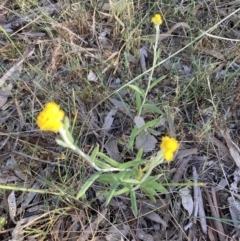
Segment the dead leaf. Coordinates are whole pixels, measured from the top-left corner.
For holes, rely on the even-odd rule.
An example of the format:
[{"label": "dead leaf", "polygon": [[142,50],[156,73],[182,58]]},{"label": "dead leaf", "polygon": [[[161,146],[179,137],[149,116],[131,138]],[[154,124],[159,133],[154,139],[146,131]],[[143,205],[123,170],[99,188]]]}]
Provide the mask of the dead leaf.
[{"label": "dead leaf", "polygon": [[120,158],[120,154],[118,148],[117,142],[115,138],[114,137],[110,137],[105,144],[105,147],[109,156],[113,159],[115,160],[119,160]]},{"label": "dead leaf", "polygon": [[[145,218],[146,218],[154,222],[161,224],[165,227],[167,227],[167,225],[165,221],[155,212],[152,212],[152,210],[149,214],[149,212],[145,214],[143,214]],[[146,212],[146,210],[143,211]]]},{"label": "dead leaf", "polygon": [[234,171],[233,175],[234,179],[234,183],[233,181],[230,185],[230,191],[236,193],[240,192],[239,191],[240,174],[240,169],[238,169]]},{"label": "dead leaf", "polygon": [[31,225],[32,220],[33,220],[38,216],[29,216],[31,217],[24,218],[20,220],[15,224],[17,224],[12,232],[12,239],[8,241],[23,241],[24,239],[24,232],[23,230],[29,226],[30,223]]},{"label": "dead leaf", "polygon": [[19,103],[17,99],[15,99],[15,103],[17,111],[19,117],[20,125],[21,130],[26,124],[24,116],[22,112],[21,105],[20,107]]},{"label": "dead leaf", "polygon": [[[145,130],[140,133],[140,134],[137,135],[135,143],[135,147],[138,149],[142,148],[144,152],[148,152],[154,150],[155,148],[155,144],[157,143],[157,139],[154,136],[147,132],[147,130]],[[135,116],[134,121],[137,127],[137,128],[141,128],[145,123],[143,117],[139,116]]]},{"label": "dead leaf", "polygon": [[200,187],[198,185],[198,177],[197,170],[195,166],[192,167],[193,171],[194,189],[194,211],[193,216],[194,218],[193,223],[194,221],[195,225],[198,218],[200,219],[200,224],[202,229],[205,234],[207,234],[208,229],[207,225],[206,216],[204,208],[202,195]]},{"label": "dead leaf", "polygon": [[134,123],[136,124],[137,128],[138,128],[142,127],[145,123],[144,118],[140,116],[135,116],[134,119]]},{"label": "dead leaf", "polygon": [[[145,48],[144,46],[140,48],[140,64],[141,66],[143,74],[147,69],[146,59],[148,58],[148,53],[146,47]],[[144,79],[147,80],[147,75],[144,75]]]},{"label": "dead leaf", "polygon": [[9,86],[3,87],[1,87],[0,90],[0,109],[5,104],[7,100],[13,86],[12,84],[12,80],[8,85]]},{"label": "dead leaf", "polygon": [[120,240],[122,238],[126,238],[126,237],[128,234],[130,230],[129,226],[124,224],[118,224],[120,225],[115,225],[110,227],[108,231],[109,234],[105,237],[107,241]]},{"label": "dead leaf", "polygon": [[216,193],[217,192],[224,189],[228,184],[228,181],[224,178],[222,178],[215,188]]},{"label": "dead leaf", "polygon": [[235,227],[235,228],[239,228],[240,214],[240,201],[236,199],[235,198],[234,200],[232,196],[227,199],[229,204],[229,208],[232,220]]},{"label": "dead leaf", "polygon": [[190,217],[193,211],[193,200],[190,192],[189,187],[185,187],[181,189],[180,188],[179,193],[180,195],[182,200],[182,204],[186,211],[187,209],[188,213],[188,214]]},{"label": "dead leaf", "polygon": [[208,47],[199,47],[199,50],[205,54],[212,56],[220,60],[225,61],[226,61],[225,57],[219,52],[215,50],[207,48]]},{"label": "dead leaf", "polygon": [[97,82],[98,78],[96,74],[92,71],[90,69],[89,75],[88,73],[87,79],[88,81]]},{"label": "dead leaf", "polygon": [[101,130],[101,135],[106,135],[110,129],[114,120],[113,116],[115,115],[117,111],[115,109],[111,109],[105,118],[104,123]]},{"label": "dead leaf", "polygon": [[137,229],[136,233],[138,238],[144,241],[154,241],[154,239],[152,235],[151,234],[147,234],[147,233],[140,229]]},{"label": "dead leaf", "polygon": [[98,227],[100,223],[101,222],[106,219],[105,218],[105,217],[107,213],[107,209],[105,209],[100,213],[98,213],[98,215],[96,219],[91,223],[89,225],[82,233],[77,240],[77,241],[81,241],[88,240],[88,237],[95,232],[97,232],[97,230],[96,230]]},{"label": "dead leaf", "polygon": [[13,190],[8,197],[7,201],[8,200],[9,215],[12,221],[12,222],[16,224],[15,218],[16,216],[17,207],[15,194]]},{"label": "dead leaf", "polygon": [[200,187],[198,187],[199,201],[198,214],[200,218],[200,222],[202,230],[205,234],[207,234],[208,228],[206,218],[206,216],[205,212],[203,199],[202,194]]},{"label": "dead leaf", "polygon": [[157,139],[152,135],[144,131],[140,133],[136,138],[135,146],[138,151],[141,147],[145,153],[148,152],[149,152],[155,149],[155,144],[157,143]]},{"label": "dead leaf", "polygon": [[[212,49],[199,45],[196,46],[197,51],[202,52],[205,54],[209,55],[225,62],[226,60],[226,58],[219,52],[213,49]],[[181,43],[185,46],[189,44],[190,42],[187,40],[183,40]]]},{"label": "dead leaf", "polygon": [[10,182],[19,181],[19,180],[20,179],[15,176],[7,176],[7,178],[2,178],[1,176],[0,180],[0,184],[6,184]]},{"label": "dead leaf", "polygon": [[32,32],[20,32],[22,33],[18,35],[22,36],[21,35],[24,37],[32,37],[30,38],[42,37],[46,36],[46,33],[42,32],[36,32],[30,31]]},{"label": "dead leaf", "polygon": [[196,155],[197,155],[198,151],[198,149],[196,148],[192,148],[190,149],[184,149],[178,150],[176,157],[177,158],[181,160],[182,159],[189,156]]},{"label": "dead leaf", "polygon": [[23,57],[23,58],[19,61],[11,68],[6,72],[0,80],[0,88],[4,83],[5,85],[6,80],[10,78],[13,74],[16,71],[20,68],[22,64],[25,60],[25,59],[29,57],[33,54],[34,50],[34,47],[30,47],[24,52]]},{"label": "dead leaf", "polygon": [[100,44],[101,44],[102,49],[107,49],[111,50],[113,45],[109,39],[108,40],[107,35],[111,34],[110,33],[110,30],[107,28],[105,28],[99,35],[98,39]]},{"label": "dead leaf", "polygon": [[129,116],[132,117],[132,114],[131,116],[129,109],[130,111],[130,109],[129,105],[124,102],[125,101],[120,101],[116,99],[112,98],[109,98],[109,99],[116,109],[119,110]]},{"label": "dead leaf", "polygon": [[24,236],[23,231],[21,225],[21,221],[18,221],[17,224],[12,232],[12,239],[9,241],[22,241],[24,240]]},{"label": "dead leaf", "polygon": [[[21,208],[19,208],[18,213],[19,214],[23,213],[28,206],[29,204],[34,198],[34,197],[38,194],[34,192],[30,192],[28,193],[24,196],[21,204]],[[30,187],[33,189],[40,189],[42,186],[42,184],[38,181],[37,181]]]},{"label": "dead leaf", "polygon": [[47,6],[42,6],[40,11],[39,8],[31,9],[31,12],[35,12],[30,14],[22,17],[12,22],[5,24],[1,26],[5,31],[9,33],[16,29],[16,27],[22,26],[28,23],[31,19],[35,19],[37,15],[38,17],[40,12],[45,12],[50,15],[54,13],[60,9],[60,4],[58,3],[53,3],[55,4],[50,4]]},{"label": "dead leaf", "polygon": [[19,167],[15,159],[14,155],[11,155],[11,157],[8,161],[7,163],[11,168],[13,170],[17,177],[25,181],[27,181],[27,176],[25,176]]},{"label": "dead leaf", "polygon": [[171,36],[172,32],[173,32],[178,28],[183,27],[181,28],[186,28],[190,29],[190,27],[187,23],[183,22],[178,22],[180,23],[175,24],[172,28],[165,33],[163,33],[159,35],[159,39],[160,41],[165,39]]},{"label": "dead leaf", "polygon": [[227,145],[229,149],[229,151],[233,160],[234,160],[236,164],[240,169],[240,155],[239,148],[237,146],[232,140],[229,134],[229,130],[221,130],[223,129],[220,130],[222,135],[227,143]]}]

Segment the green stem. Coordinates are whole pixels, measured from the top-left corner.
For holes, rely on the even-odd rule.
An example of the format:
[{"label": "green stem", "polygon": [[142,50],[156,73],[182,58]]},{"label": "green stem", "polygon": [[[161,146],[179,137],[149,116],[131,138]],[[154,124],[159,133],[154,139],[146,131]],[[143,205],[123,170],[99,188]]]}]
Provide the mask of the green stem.
[{"label": "green stem", "polygon": [[55,195],[60,196],[66,195],[66,193],[61,193],[53,192],[46,190],[37,189],[27,188],[15,186],[5,185],[0,185],[0,189],[5,190],[19,191],[30,192],[38,193],[43,194],[51,194]]},{"label": "green stem", "polygon": [[[143,183],[151,174],[153,169],[157,166],[164,161],[163,154],[162,156],[162,151],[159,151],[157,154],[157,156],[153,158],[150,162],[149,166],[146,173],[144,175],[142,179],[141,178],[141,183]],[[135,191],[139,189],[141,185],[140,183],[139,185],[138,185],[132,189],[134,190],[132,191]]]},{"label": "green stem", "polygon": [[153,51],[154,49],[153,63],[149,77],[148,82],[147,88],[145,94],[140,108],[138,114],[138,116],[141,116],[142,109],[144,104],[145,104],[146,100],[149,90],[153,76],[153,75],[156,65],[158,59],[157,52],[158,42],[160,31],[159,25],[155,25],[156,29],[156,34],[154,47]]},{"label": "green stem", "polygon": [[63,140],[67,146],[67,147],[71,149],[76,153],[78,154],[83,158],[96,170],[100,172],[106,172],[123,171],[129,171],[129,169],[110,168],[106,169],[102,169],[97,166],[94,162],[94,160],[92,160],[90,156],[81,151],[78,147],[71,142],[68,137],[64,128],[60,128],[59,132]]}]

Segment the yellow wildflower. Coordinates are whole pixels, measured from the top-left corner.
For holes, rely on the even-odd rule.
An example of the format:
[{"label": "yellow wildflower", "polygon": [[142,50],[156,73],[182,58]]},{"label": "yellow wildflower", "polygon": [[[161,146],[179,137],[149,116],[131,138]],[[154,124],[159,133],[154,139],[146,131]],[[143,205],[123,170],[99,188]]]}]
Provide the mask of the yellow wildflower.
[{"label": "yellow wildflower", "polygon": [[45,107],[40,113],[37,118],[37,124],[42,131],[49,131],[58,132],[59,130],[63,125],[64,111],[59,108],[61,107],[57,104],[53,102],[48,102]]},{"label": "yellow wildflower", "polygon": [[173,138],[167,136],[162,138],[162,142],[160,146],[163,152],[163,155],[166,160],[167,161],[169,162],[173,160],[174,156],[174,154],[177,150],[179,148],[179,144],[177,140]]},{"label": "yellow wildflower", "polygon": [[154,18],[153,16],[151,20],[155,25],[161,25],[163,23],[162,16],[159,14],[155,14]]}]

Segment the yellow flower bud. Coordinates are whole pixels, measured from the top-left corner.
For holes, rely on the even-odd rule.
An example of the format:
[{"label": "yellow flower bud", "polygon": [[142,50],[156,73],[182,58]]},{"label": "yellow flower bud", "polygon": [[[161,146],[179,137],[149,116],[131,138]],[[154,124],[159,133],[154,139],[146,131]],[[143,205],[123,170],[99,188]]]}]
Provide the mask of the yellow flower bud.
[{"label": "yellow flower bud", "polygon": [[162,16],[159,14],[155,14],[154,18],[153,16],[151,20],[155,25],[161,25],[163,23]]},{"label": "yellow flower bud", "polygon": [[37,118],[37,124],[42,131],[49,131],[58,132],[63,125],[63,121],[64,115],[65,115],[63,110],[61,110],[59,105],[53,102],[48,102],[45,107],[40,113]]},{"label": "yellow flower bud", "polygon": [[169,162],[173,160],[174,156],[174,154],[177,150],[179,148],[179,144],[177,140],[173,138],[167,136],[162,138],[162,142],[160,146],[161,150],[162,148],[164,159],[165,157],[165,160]]}]

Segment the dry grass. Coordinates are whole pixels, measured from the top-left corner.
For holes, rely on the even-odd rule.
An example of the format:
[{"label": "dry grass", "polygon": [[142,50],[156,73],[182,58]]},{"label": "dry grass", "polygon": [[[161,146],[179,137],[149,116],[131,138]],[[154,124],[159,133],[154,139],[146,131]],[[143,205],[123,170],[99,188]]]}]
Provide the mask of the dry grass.
[{"label": "dry grass", "polygon": [[[23,234],[16,237],[20,240],[121,240],[180,240],[224,240],[239,234],[233,223],[229,207],[234,205],[228,201],[230,197],[238,197],[238,190],[233,191],[233,173],[236,169],[231,150],[223,131],[229,130],[231,141],[239,147],[239,74],[240,70],[239,45],[239,19],[240,5],[238,1],[166,1],[99,0],[79,1],[18,0],[14,1],[1,1],[0,7],[0,80],[4,80],[0,87],[0,185],[0,217],[4,224],[0,226],[0,240],[14,240],[13,230],[20,232],[19,221],[25,221],[22,225]],[[136,154],[136,149],[130,150],[127,145],[134,125],[133,118],[137,113],[137,108],[134,91],[127,86],[131,83],[145,91],[147,72],[143,72],[140,63],[140,48],[144,46],[148,50],[147,67],[149,71],[153,60],[153,47],[155,32],[151,17],[158,12],[163,15],[164,23],[161,27],[161,38],[159,42],[160,60],[154,71],[154,80],[164,76],[149,93],[146,102],[157,107],[163,112],[161,125],[156,129],[161,134],[155,136],[160,143],[161,136],[166,134],[176,136],[181,143],[181,148],[174,162],[169,165],[159,167],[156,172],[165,172],[167,181],[186,183],[193,180],[193,167],[197,169],[198,181],[207,183],[207,187],[201,189],[204,202],[208,232],[204,233],[201,228],[199,216],[189,229],[184,228],[193,220],[181,203],[179,188],[175,188],[169,195],[159,195],[157,204],[150,203],[147,198],[139,195],[138,202],[140,215],[136,220],[131,212],[129,197],[120,197],[113,200],[106,209],[99,193],[107,188],[95,183],[85,200],[77,201],[75,197],[81,186],[94,171],[73,153],[57,145],[53,133],[43,133],[36,127],[36,116],[47,102],[54,101],[60,104],[67,114],[73,124],[73,134],[78,144],[84,152],[90,153],[97,143],[107,153],[106,144],[110,137],[116,141],[122,162],[129,160]],[[109,135],[103,136],[101,132],[105,117],[113,106],[110,97],[128,104],[130,115],[122,111],[117,112]],[[14,186],[17,213],[14,219],[9,216],[11,210],[7,200],[12,190],[3,190],[6,185]],[[146,109],[141,113],[146,121],[155,119],[160,115]],[[223,179],[227,184],[220,190],[214,188]],[[115,228],[121,230],[122,235],[112,236]],[[158,151],[158,144],[155,150],[145,155],[146,159]],[[89,81],[91,71],[98,81]],[[182,175],[176,176],[182,164],[183,171]],[[150,217],[149,212],[162,219]],[[27,192],[28,187],[35,190],[35,192]],[[192,196],[194,188],[188,187]],[[30,56],[27,51],[34,51]],[[215,213],[210,207],[215,206]],[[12,72],[5,74],[13,67]]]}]

